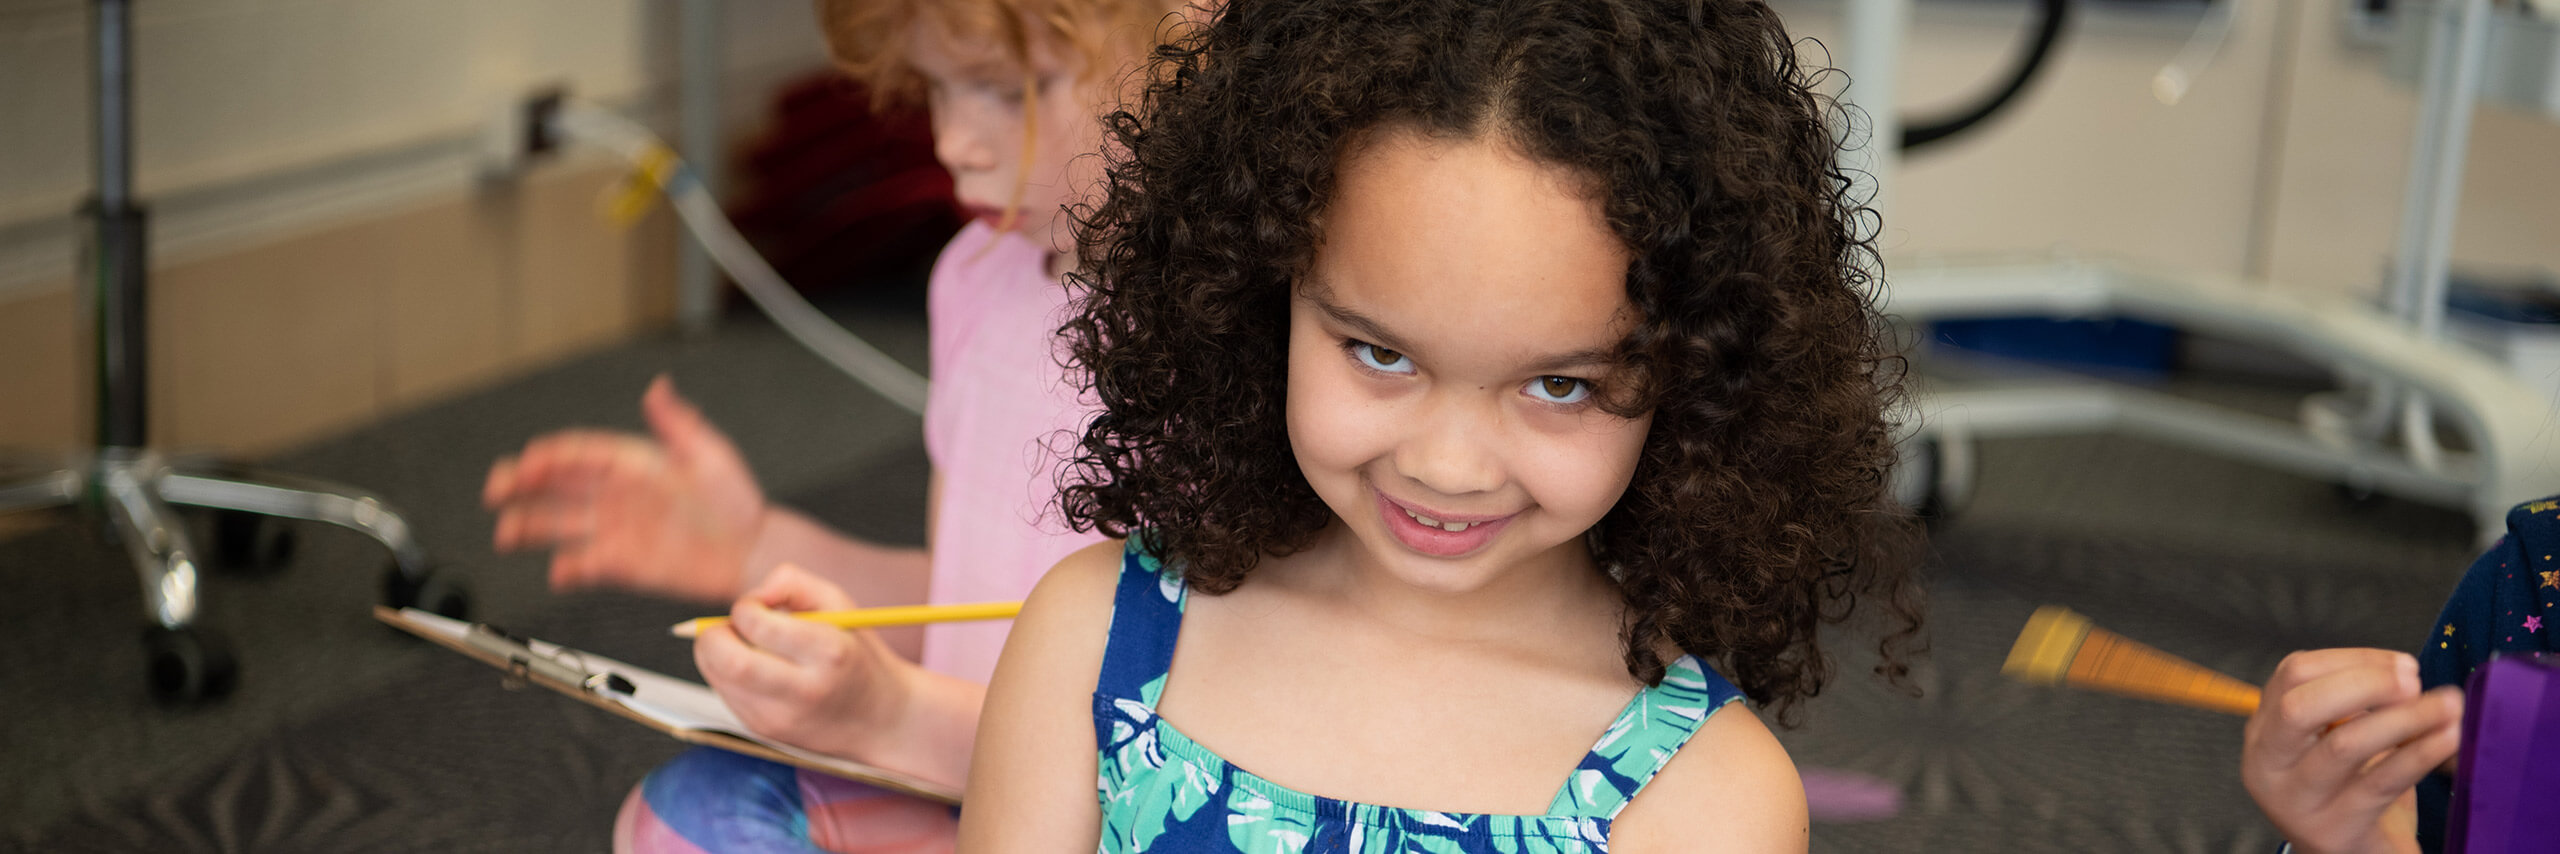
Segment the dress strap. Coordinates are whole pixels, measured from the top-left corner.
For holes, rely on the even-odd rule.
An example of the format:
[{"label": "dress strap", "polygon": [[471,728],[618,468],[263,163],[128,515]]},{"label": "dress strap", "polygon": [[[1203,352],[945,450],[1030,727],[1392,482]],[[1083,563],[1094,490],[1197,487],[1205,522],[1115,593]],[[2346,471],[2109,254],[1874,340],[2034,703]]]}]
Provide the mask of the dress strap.
[{"label": "dress strap", "polygon": [[1136,701],[1152,709],[1160,695],[1164,678],[1169,672],[1187,600],[1187,587],[1179,573],[1165,571],[1156,557],[1143,544],[1144,532],[1132,534],[1124,550],[1107,644],[1096,693],[1117,700]]},{"label": "dress strap", "polygon": [[1639,692],[1589,752],[1550,805],[1549,815],[1612,820],[1669,761],[1711,714],[1742,697],[1741,692],[1691,654],[1669,664],[1660,682]]}]

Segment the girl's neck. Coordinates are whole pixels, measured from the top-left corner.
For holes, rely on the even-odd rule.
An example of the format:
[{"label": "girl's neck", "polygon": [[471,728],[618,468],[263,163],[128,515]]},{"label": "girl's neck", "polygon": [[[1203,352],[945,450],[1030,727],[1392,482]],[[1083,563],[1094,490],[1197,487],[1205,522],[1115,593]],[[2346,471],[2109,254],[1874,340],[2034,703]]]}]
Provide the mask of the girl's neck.
[{"label": "girl's neck", "polygon": [[1614,622],[1620,609],[1617,594],[1578,540],[1501,569],[1481,584],[1459,592],[1416,586],[1379,567],[1345,525],[1337,521],[1319,534],[1316,545],[1282,562],[1293,565],[1282,582],[1333,601],[1346,610],[1404,632],[1440,640],[1470,642],[1515,641],[1597,618]]}]

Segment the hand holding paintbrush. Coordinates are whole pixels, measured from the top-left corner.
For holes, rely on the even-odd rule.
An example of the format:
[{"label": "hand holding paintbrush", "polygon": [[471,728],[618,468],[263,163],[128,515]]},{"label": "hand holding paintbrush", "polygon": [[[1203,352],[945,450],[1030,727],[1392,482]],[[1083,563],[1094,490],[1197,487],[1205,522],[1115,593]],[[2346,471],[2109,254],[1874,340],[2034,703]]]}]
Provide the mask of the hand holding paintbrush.
[{"label": "hand holding paintbrush", "polygon": [[2460,738],[2462,696],[2450,687],[2420,694],[2415,660],[2405,654],[2373,649],[2329,649],[2295,653],[2280,664],[2264,690],[2106,631],[2067,609],[2046,605],[2031,616],[2002,670],[2014,678],[2044,684],[2061,684],[2250,717],[2242,751],[2242,778],[2254,800],[2302,854],[2345,852],[2416,852],[2414,784],[2452,756]]}]

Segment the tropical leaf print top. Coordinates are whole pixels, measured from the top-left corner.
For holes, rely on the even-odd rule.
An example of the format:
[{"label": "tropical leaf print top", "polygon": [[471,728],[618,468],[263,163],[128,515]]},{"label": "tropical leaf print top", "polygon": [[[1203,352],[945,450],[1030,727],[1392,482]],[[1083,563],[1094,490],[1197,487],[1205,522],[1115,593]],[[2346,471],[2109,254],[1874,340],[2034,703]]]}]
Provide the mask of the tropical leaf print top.
[{"label": "tropical leaf print top", "polygon": [[1606,851],[1612,820],[1705,720],[1741,693],[1691,655],[1672,663],[1661,683],[1638,693],[1564,783],[1545,815],[1500,815],[1432,812],[1342,801],[1291,790],[1234,766],[1164,722],[1153,713],[1168,675],[1187,599],[1187,587],[1132,539],[1124,556],[1094,709],[1099,755],[1098,794],[1102,810],[1101,852],[1234,850],[1251,854],[1338,852],[1350,854],[1494,852],[1528,854],[1580,854]]}]

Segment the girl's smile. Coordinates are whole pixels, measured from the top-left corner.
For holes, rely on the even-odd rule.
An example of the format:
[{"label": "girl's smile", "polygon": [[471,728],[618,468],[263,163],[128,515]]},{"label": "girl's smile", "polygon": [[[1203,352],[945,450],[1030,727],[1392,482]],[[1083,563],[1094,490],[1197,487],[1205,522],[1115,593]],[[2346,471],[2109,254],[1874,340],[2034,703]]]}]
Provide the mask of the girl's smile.
[{"label": "girl's smile", "polygon": [[1427,555],[1448,558],[1461,557],[1481,549],[1492,541],[1515,514],[1494,516],[1457,514],[1427,509],[1390,497],[1373,486],[1381,516],[1390,532],[1407,547]]}]

